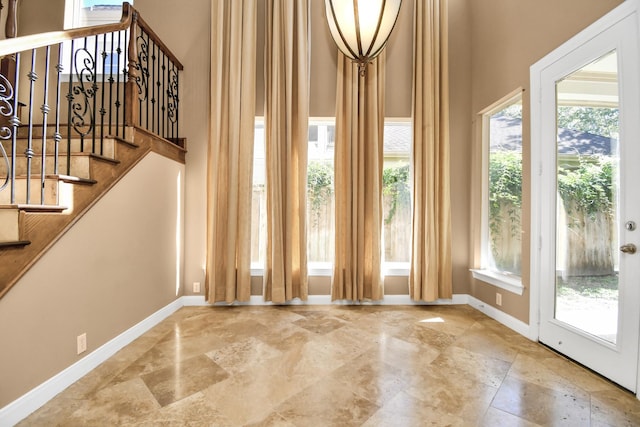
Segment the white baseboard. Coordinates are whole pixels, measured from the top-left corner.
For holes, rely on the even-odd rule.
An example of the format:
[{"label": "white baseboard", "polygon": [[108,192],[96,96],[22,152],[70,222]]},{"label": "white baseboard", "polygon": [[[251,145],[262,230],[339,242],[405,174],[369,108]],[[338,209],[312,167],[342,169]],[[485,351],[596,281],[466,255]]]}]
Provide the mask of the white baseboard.
[{"label": "white baseboard", "polygon": [[[203,306],[226,305],[226,303],[210,304],[205,301],[205,297],[196,295],[179,298],[105,344],[77,362],[3,408],[0,408],[0,427],[10,427],[27,417],[69,386],[81,378],[117,352],[179,309],[184,306]],[[455,294],[451,300],[440,300],[429,303],[412,301],[408,295],[387,295],[383,301],[367,303],[367,305],[462,305],[467,304],[473,307],[508,327],[530,339],[537,340],[537,336],[533,338],[531,330],[528,325],[497,309],[471,296],[464,294]],[[303,302],[298,300],[288,303],[288,305],[348,305],[350,302],[331,302],[331,295],[310,295],[307,301]],[[273,305],[269,302],[265,302],[262,296],[252,296],[248,303],[234,303],[234,305]]]},{"label": "white baseboard", "polygon": [[184,296],[181,298],[183,303],[183,306],[187,307],[196,306],[204,306],[209,305],[205,300],[204,296],[201,296],[194,295],[190,296]]},{"label": "white baseboard", "polygon": [[168,305],[159,310],[113,339],[103,345],[56,375],[6,406],[0,409],[0,427],[9,427],[14,425],[25,418],[75,382],[94,369],[124,347],[149,330],[183,306],[183,301],[179,298]]},{"label": "white baseboard", "polygon": [[[297,299],[283,305],[329,305],[333,304],[338,305],[459,305],[468,303],[468,295],[464,294],[455,294],[452,299],[445,299],[432,302],[426,302],[414,301],[407,295],[385,295],[384,300],[354,304],[352,301],[339,301],[331,302],[331,295],[309,295],[306,303]],[[225,306],[229,304],[223,302],[219,303],[211,304],[205,301],[205,296],[186,296],[182,297],[184,306]],[[242,305],[253,306],[266,306],[273,305],[273,303],[264,301],[263,296],[255,295],[250,297],[249,302],[236,302],[230,305],[244,306]]]},{"label": "white baseboard", "polygon": [[472,296],[467,295],[469,305],[518,333],[533,341],[538,341],[538,336],[533,333],[531,327],[527,324],[494,307],[487,304],[479,300]]}]

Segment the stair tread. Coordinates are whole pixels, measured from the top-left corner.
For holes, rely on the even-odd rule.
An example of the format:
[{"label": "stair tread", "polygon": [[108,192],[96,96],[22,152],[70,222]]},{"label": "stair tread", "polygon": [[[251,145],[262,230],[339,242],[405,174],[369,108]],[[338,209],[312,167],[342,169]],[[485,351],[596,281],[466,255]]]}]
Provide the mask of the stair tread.
[{"label": "stair tread", "polygon": [[72,183],[90,185],[96,184],[97,182],[96,180],[92,179],[60,174],[59,176],[58,174],[59,179],[65,182]]},{"label": "stair tread", "polygon": [[20,240],[16,241],[0,242],[0,248],[15,247],[23,247],[31,244],[31,241],[27,240]]},{"label": "stair tread", "polygon": [[139,148],[140,146],[134,142],[130,141],[120,137],[114,136],[111,137],[111,138],[118,142],[129,146],[135,148]]},{"label": "stair tread", "polygon": [[29,212],[40,212],[44,213],[49,212],[61,212],[69,208],[65,206],[55,205],[28,204],[17,204],[18,209]]},{"label": "stair tread", "polygon": [[89,153],[91,157],[96,159],[99,160],[115,164],[119,164],[121,162],[118,160],[113,158],[98,154],[93,153]]}]

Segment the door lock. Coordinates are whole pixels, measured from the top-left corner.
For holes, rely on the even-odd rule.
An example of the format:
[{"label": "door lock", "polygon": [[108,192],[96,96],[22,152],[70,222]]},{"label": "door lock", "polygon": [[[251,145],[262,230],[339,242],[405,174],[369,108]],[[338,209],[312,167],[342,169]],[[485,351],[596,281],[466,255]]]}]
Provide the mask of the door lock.
[{"label": "door lock", "polygon": [[636,223],[633,221],[629,221],[625,223],[625,226],[626,230],[630,231],[634,231],[636,228]]},{"label": "door lock", "polygon": [[636,246],[633,244],[625,244],[620,247],[620,250],[625,253],[630,254],[635,254],[637,250]]}]

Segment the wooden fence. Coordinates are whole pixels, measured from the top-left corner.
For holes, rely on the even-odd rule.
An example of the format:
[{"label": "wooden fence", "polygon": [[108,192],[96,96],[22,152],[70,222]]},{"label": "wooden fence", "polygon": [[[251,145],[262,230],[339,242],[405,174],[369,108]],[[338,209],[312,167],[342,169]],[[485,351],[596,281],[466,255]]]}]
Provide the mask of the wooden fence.
[{"label": "wooden fence", "polygon": [[[332,262],[334,257],[335,239],[335,217],[334,212],[335,206],[334,198],[330,197],[325,203],[313,208],[307,206],[308,218],[307,225],[308,257],[309,262]],[[411,209],[409,201],[399,201],[394,215],[388,224],[383,224],[385,240],[384,242],[385,260],[391,262],[409,262],[411,250]],[[259,236],[266,236],[266,195],[263,187],[255,186],[253,191],[252,210],[252,217],[260,219],[252,221],[252,227],[251,234],[252,238],[251,247],[252,261],[264,260],[264,242],[260,241]],[[384,200],[383,210],[385,218],[390,206],[390,201]]]},{"label": "wooden fence", "polygon": [[[608,212],[588,213],[581,209],[575,201],[564,202],[559,196],[557,203],[561,207],[557,216],[556,257],[556,270],[565,276],[601,276],[613,274],[617,268],[617,248],[618,244],[615,218]],[[497,269],[511,272],[515,274],[520,274],[521,268],[522,244],[521,240],[522,228],[519,217],[515,218],[508,213],[513,208],[506,204],[501,207],[501,219],[494,230],[490,231],[491,254]]]}]

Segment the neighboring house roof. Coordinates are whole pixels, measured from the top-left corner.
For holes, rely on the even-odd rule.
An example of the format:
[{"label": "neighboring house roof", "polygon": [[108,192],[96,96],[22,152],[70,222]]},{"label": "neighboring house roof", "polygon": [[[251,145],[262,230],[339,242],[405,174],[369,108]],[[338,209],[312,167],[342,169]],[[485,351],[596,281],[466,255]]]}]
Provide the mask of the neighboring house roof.
[{"label": "neighboring house roof", "polygon": [[[560,129],[558,135],[558,151],[560,154],[573,155],[600,155],[611,156],[613,147],[618,143],[616,139],[590,133],[568,129]],[[491,117],[490,128],[491,134],[492,148],[499,146],[501,149],[509,151],[521,151],[522,138],[521,119],[498,115]]]},{"label": "neighboring house roof", "polygon": [[513,118],[502,115],[492,115],[490,122],[490,136],[491,148],[499,148],[506,151],[522,151],[522,120],[519,118]]},{"label": "neighboring house roof", "polygon": [[560,129],[558,137],[558,151],[560,154],[589,155],[599,155],[610,156],[612,153],[612,148],[618,143],[615,139],[586,132],[576,131],[568,129]]}]

